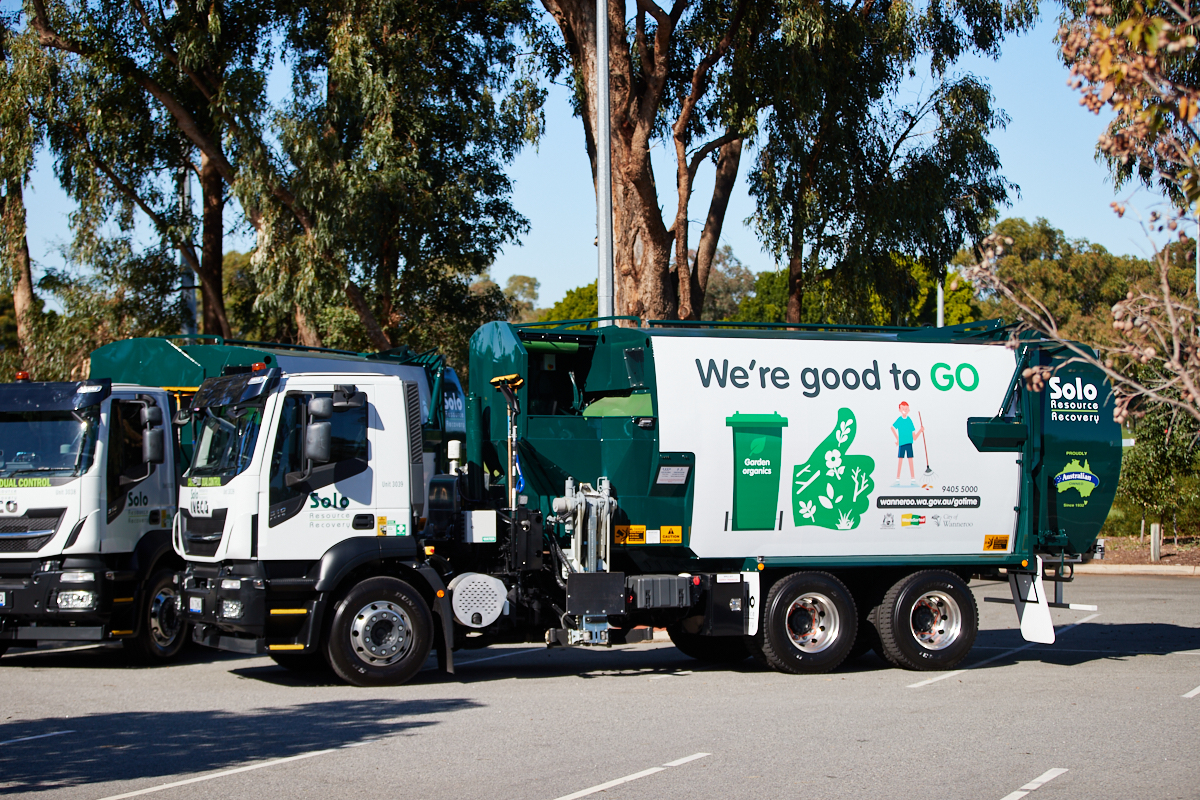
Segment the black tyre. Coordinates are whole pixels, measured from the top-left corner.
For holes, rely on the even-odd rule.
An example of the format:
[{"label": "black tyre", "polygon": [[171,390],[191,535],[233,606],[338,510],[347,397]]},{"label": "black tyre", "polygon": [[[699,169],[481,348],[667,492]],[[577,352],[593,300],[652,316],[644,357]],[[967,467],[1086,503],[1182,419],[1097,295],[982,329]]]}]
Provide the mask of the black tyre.
[{"label": "black tyre", "polygon": [[401,580],[389,577],[374,577],[353,586],[337,604],[327,635],[326,650],[328,662],[340,678],[356,686],[399,685],[408,681],[422,668],[430,652],[433,636],[433,619],[427,604],[415,588]]},{"label": "black tyre", "polygon": [[907,575],[890,588],[874,615],[880,638],[882,655],[895,665],[909,670],[937,671],[951,669],[963,660],[972,647],[977,634],[978,614],[975,598],[965,582],[956,574],[943,570],[926,570]]},{"label": "black tyre", "polygon": [[155,572],[149,580],[139,608],[139,630],[135,638],[123,640],[124,647],[131,657],[140,662],[150,664],[167,662],[178,656],[189,638],[189,626],[183,619],[178,606],[179,598],[173,570],[165,568]]},{"label": "black tyre", "polygon": [[315,675],[329,673],[330,667],[323,654],[319,652],[301,652],[283,653],[270,653],[271,659],[278,665],[296,673]]},{"label": "black tyre", "polygon": [[853,598],[844,584],[832,575],[821,572],[800,572],[786,577],[772,586],[767,598],[760,627],[763,654],[772,667],[780,671],[796,674],[824,673],[833,670],[845,660],[857,638],[858,616]]},{"label": "black tyre", "polygon": [[731,664],[740,662],[751,656],[744,636],[706,636],[685,631],[679,622],[667,627],[668,634],[676,648],[685,655],[702,662]]}]

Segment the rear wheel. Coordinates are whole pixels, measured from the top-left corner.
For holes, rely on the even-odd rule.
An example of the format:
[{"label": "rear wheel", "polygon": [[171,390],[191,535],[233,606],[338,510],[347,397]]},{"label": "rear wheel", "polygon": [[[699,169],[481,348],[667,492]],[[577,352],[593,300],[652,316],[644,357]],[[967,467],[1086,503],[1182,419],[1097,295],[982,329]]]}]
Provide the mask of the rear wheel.
[{"label": "rear wheel", "polygon": [[374,577],[353,586],[337,605],[327,637],[326,650],[329,664],[344,681],[360,686],[396,685],[406,683],[422,668],[430,652],[433,638],[433,622],[429,608],[419,593],[408,583],[392,577]]},{"label": "rear wheel", "polygon": [[842,582],[830,574],[819,572],[800,572],[787,577],[774,584],[769,592],[763,614],[762,651],[769,664],[778,670],[795,674],[829,672],[844,662],[855,641],[858,626],[856,607],[849,591]]},{"label": "rear wheel", "polygon": [[667,632],[676,648],[685,655],[703,662],[733,664],[744,660],[751,655],[744,636],[706,636],[685,631],[679,622],[667,627]]},{"label": "rear wheel", "polygon": [[166,567],[155,572],[147,584],[147,590],[141,606],[139,631],[136,637],[124,640],[124,646],[133,658],[144,663],[158,663],[170,661],[180,653],[187,641],[188,626],[183,620],[179,610],[179,596],[174,580],[174,571]]},{"label": "rear wheel", "polygon": [[908,575],[893,585],[874,614],[884,656],[893,664],[911,670],[934,671],[953,669],[969,653],[977,634],[978,614],[974,596],[964,581],[956,574],[943,570],[925,570]]}]

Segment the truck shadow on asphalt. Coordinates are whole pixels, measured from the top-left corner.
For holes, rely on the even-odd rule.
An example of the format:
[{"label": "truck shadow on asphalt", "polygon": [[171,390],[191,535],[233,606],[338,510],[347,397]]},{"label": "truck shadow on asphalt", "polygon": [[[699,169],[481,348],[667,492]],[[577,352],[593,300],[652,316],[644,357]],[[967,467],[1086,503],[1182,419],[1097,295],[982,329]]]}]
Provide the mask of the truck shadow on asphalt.
[{"label": "truck shadow on asphalt", "polygon": [[380,738],[412,734],[439,721],[433,716],[479,707],[478,702],[456,699],[430,700],[390,700],[378,698],[334,701],[249,710],[243,713],[215,709],[204,711],[104,713],[67,718],[49,718],[0,724],[0,795],[41,792],[107,781],[166,780],[322,750],[365,744]]},{"label": "truck shadow on asphalt", "polygon": [[179,665],[212,663],[224,661],[235,661],[247,657],[239,654],[228,653],[197,645],[189,645],[172,661],[160,664],[147,664],[137,660],[118,643],[101,645],[58,648],[18,649],[10,651],[0,657],[0,669],[19,668],[90,669],[161,669]]}]

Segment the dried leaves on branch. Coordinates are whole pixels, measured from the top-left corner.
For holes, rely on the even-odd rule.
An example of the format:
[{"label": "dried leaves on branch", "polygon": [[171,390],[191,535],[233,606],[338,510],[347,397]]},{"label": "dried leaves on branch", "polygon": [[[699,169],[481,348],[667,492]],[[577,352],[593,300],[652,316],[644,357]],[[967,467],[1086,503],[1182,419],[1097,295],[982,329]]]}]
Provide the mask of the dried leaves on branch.
[{"label": "dried leaves on branch", "polygon": [[[1104,370],[1115,390],[1114,418],[1120,423],[1155,406],[1173,408],[1200,419],[1200,310],[1192,287],[1194,250],[1183,229],[1189,211],[1200,199],[1200,139],[1196,127],[1200,114],[1200,92],[1197,88],[1197,17],[1190,8],[1171,1],[1148,8],[1137,2],[1103,2],[1067,3],[1072,17],[1059,31],[1063,57],[1071,67],[1071,85],[1082,93],[1081,103],[1095,114],[1107,110],[1114,114],[1107,130],[1098,140],[1098,152],[1107,160],[1118,186],[1135,179],[1164,193],[1174,208],[1166,214],[1151,213],[1146,232],[1153,240],[1164,236],[1180,240],[1156,249],[1151,277],[1132,283],[1126,295],[1111,306],[1112,335],[1094,349],[1065,340],[1048,306],[1037,295],[1005,278],[1000,263],[1011,240],[994,234],[980,243],[978,263],[965,274],[982,288],[1006,299],[1019,311],[1024,328],[1062,342],[1077,358]],[[1044,368],[1025,369],[1026,386],[1039,391],[1049,376]],[[1127,212],[1124,204],[1112,203],[1119,217]]]}]

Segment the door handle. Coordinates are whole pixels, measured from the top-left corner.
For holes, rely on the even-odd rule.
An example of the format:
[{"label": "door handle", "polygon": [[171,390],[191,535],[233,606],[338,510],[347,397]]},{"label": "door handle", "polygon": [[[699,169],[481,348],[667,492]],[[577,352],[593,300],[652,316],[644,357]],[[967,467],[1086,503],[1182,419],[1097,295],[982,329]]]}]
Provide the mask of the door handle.
[{"label": "door handle", "polygon": [[368,530],[374,528],[374,516],[371,514],[358,514],[354,516],[352,523],[352,528],[356,530]]}]

